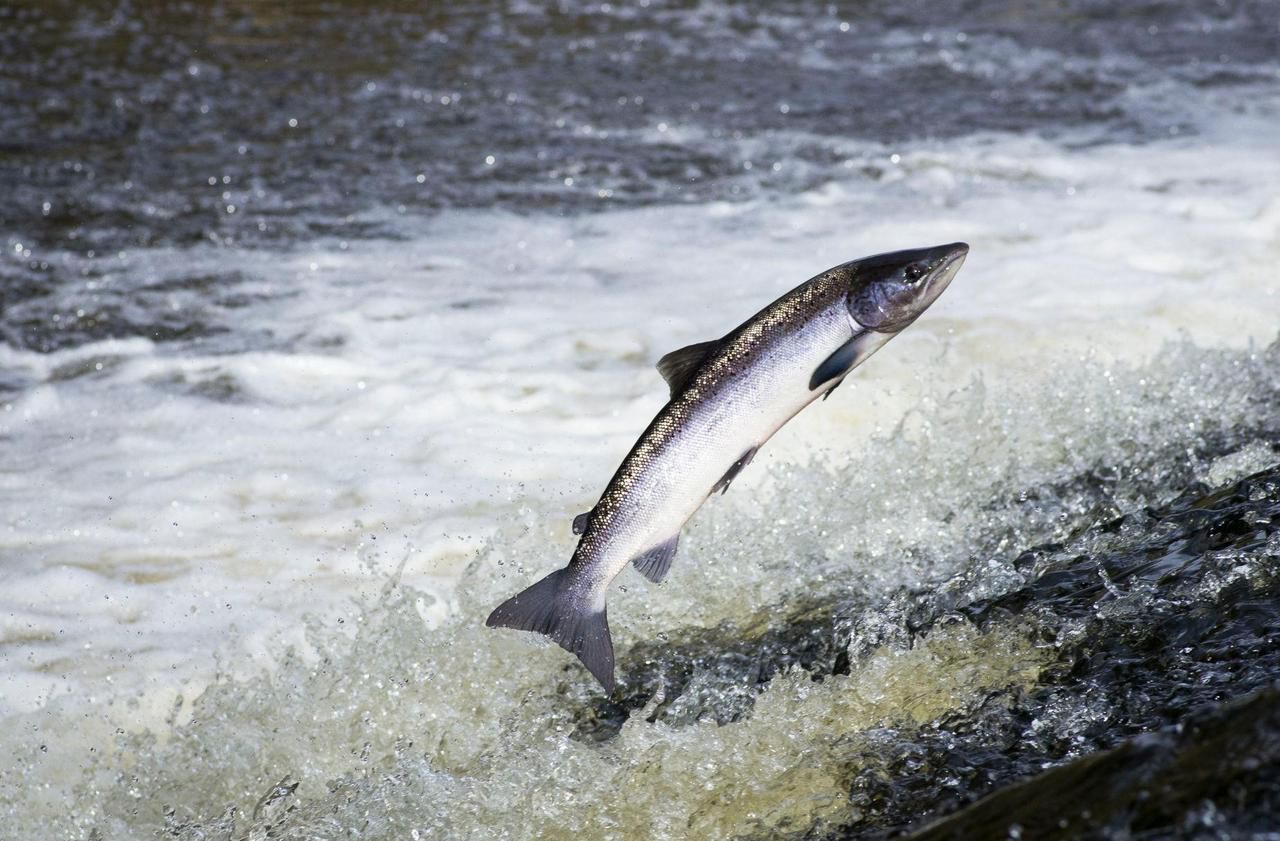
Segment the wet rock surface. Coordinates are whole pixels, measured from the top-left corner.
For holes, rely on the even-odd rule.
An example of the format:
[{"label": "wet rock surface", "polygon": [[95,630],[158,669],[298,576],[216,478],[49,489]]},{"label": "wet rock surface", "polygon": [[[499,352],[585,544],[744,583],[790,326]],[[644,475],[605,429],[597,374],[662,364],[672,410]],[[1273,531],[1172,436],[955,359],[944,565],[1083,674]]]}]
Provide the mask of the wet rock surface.
[{"label": "wet rock surface", "polygon": [[1094,837],[1156,838],[1178,833],[1196,837],[1220,837],[1273,830],[1280,807],[1280,689],[1272,687],[1208,713],[1195,715],[1178,725],[1130,739],[1114,749],[1086,756],[1023,783],[1009,786],[952,816],[910,836],[913,841],[950,841],[999,837],[1048,839]]},{"label": "wet rock surface", "polygon": [[[1027,585],[988,602],[959,606],[959,613],[980,626],[1026,622],[1027,633],[1040,637],[1055,655],[1032,693],[994,693],[976,708],[933,722],[918,734],[886,730],[854,780],[851,797],[863,817],[837,833],[837,837],[884,837],[919,823],[922,816],[945,815],[976,796],[1040,772],[1047,764],[1074,759],[1074,770],[1038,780],[1033,815],[1068,822],[1060,837],[1072,837],[1073,808],[1091,811],[1091,830],[1128,838],[1158,824],[1171,832],[1195,825],[1194,811],[1224,795],[1222,775],[1206,765],[1203,775],[1177,777],[1179,802],[1190,803],[1185,814],[1165,799],[1159,813],[1136,808],[1142,786],[1134,781],[1129,796],[1086,800],[1072,788],[1082,776],[1109,775],[1108,792],[1130,779],[1155,779],[1184,767],[1183,752],[1201,750],[1199,743],[1129,742],[1114,758],[1095,758],[1097,753],[1137,734],[1177,729],[1275,681],[1280,667],[1280,469],[1275,466],[1214,492],[1196,485],[1164,508],[1139,512],[1098,525],[1070,545],[1043,547],[1023,555],[1017,563],[1031,578]],[[1277,823],[1273,796],[1264,810],[1236,808],[1240,829]],[[1224,711],[1222,727],[1256,729],[1277,736],[1271,719],[1237,719]],[[988,837],[978,824],[955,823],[952,837]],[[1019,813],[1011,813],[1002,834],[1020,823]]]},{"label": "wet rock surface", "polygon": [[[939,631],[958,627],[978,634],[1011,633],[1046,657],[1034,686],[998,689],[928,723],[890,721],[846,739],[850,820],[810,830],[806,838],[888,838],[915,831],[925,838],[1188,837],[1236,837],[1280,824],[1276,755],[1280,724],[1275,708],[1280,658],[1280,432],[1272,423],[1207,442],[1172,470],[1185,489],[1169,501],[1119,513],[1106,469],[1076,479],[1069,494],[1092,501],[1091,514],[1064,540],[1027,549],[997,576],[986,559],[935,590],[896,592],[886,606],[847,592],[761,621],[759,626],[700,630],[633,648],[620,668],[627,681],[616,695],[579,713],[577,739],[606,742],[634,715],[676,726],[711,720],[724,724],[750,714],[754,700],[772,678],[789,669],[804,669],[817,681],[855,672],[874,651],[909,650]],[[1271,466],[1212,488],[1190,465],[1230,462],[1238,451]]]}]

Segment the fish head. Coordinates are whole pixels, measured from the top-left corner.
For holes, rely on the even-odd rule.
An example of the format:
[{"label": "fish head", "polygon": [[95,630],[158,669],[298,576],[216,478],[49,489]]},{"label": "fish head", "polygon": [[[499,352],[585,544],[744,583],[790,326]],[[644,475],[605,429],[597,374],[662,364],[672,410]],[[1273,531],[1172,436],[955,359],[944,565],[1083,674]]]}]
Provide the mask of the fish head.
[{"label": "fish head", "polygon": [[896,333],[908,326],[942,294],[963,263],[969,249],[967,244],[958,242],[929,248],[906,250],[876,255],[848,263],[840,267],[846,274],[848,284],[847,305],[851,316],[861,327],[880,333]]}]

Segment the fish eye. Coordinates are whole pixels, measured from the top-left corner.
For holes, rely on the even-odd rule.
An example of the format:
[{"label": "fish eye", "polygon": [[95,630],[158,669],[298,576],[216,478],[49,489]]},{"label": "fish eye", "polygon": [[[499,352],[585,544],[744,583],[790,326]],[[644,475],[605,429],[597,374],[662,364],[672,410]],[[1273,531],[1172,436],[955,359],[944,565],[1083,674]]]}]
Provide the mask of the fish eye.
[{"label": "fish eye", "polygon": [[918,264],[909,264],[904,270],[904,274],[908,282],[915,283],[919,281],[925,274],[925,270]]}]

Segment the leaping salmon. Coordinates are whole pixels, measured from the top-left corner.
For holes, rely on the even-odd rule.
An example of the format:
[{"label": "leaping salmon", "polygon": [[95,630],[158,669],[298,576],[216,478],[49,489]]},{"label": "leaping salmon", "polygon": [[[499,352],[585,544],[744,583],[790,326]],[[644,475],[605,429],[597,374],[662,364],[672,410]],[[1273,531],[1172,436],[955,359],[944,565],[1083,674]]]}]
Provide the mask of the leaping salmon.
[{"label": "leaping salmon", "polygon": [[578,657],[607,691],[614,688],[614,655],[606,614],[606,594],[611,583],[630,562],[650,581],[659,582],[666,576],[677,548],[680,530],[711,494],[724,491],[780,427],[819,396],[828,397],[852,370],[919,317],[940,296],[960,268],[969,250],[965,243],[955,243],[930,248],[892,252],[849,262],[823,272],[774,301],[721,339],[691,345],[664,355],[656,365],[670,387],[670,398],[623,461],[593,509],[573,519],[573,532],[582,535],[570,562],[495,608],[485,624],[542,633]]}]

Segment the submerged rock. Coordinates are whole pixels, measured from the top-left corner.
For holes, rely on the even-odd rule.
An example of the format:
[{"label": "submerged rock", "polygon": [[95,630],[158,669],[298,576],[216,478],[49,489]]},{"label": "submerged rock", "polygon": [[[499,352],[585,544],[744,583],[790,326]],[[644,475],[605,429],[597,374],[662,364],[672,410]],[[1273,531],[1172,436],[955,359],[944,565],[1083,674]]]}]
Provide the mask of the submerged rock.
[{"label": "submerged rock", "polygon": [[[847,768],[849,818],[837,826],[812,827],[804,837],[885,838],[916,830],[922,838],[1160,837],[1217,821],[1244,828],[1280,825],[1280,800],[1275,790],[1280,724],[1275,684],[1280,668],[1280,434],[1269,428],[1210,444],[1194,460],[1202,464],[1247,447],[1253,464],[1271,462],[1269,467],[1214,489],[1184,471],[1185,491],[1166,502],[1121,514],[1108,502],[1105,475],[1080,480],[1097,498],[1090,515],[1068,540],[1025,550],[996,575],[987,560],[932,591],[899,591],[886,605],[846,593],[742,625],[690,632],[671,641],[633,647],[621,666],[628,680],[617,695],[579,712],[576,737],[588,741],[609,740],[632,714],[678,727],[706,719],[725,724],[750,714],[757,695],[780,673],[804,669],[815,682],[864,671],[876,653],[911,651],[958,627],[970,638],[1012,637],[1040,656],[1036,679],[996,686],[923,723],[907,711],[875,728],[846,735],[839,749]],[[920,674],[921,693],[939,677]]]},{"label": "submerged rock", "polygon": [[960,841],[997,838],[1053,839],[1163,837],[1178,832],[1224,837],[1227,833],[1273,831],[1280,813],[1280,688],[1268,688],[1240,701],[1159,731],[1134,737],[1113,749],[1085,756],[1019,784],[1011,785],[909,837],[913,841]]},{"label": "submerged rock", "polygon": [[[1171,503],[1097,523],[1066,544],[1039,547],[1020,556],[1014,565],[1028,583],[996,598],[954,606],[954,611],[981,628],[1019,626],[1051,654],[1035,690],[994,692],[969,709],[953,712],[917,731],[901,728],[874,734],[857,758],[850,798],[856,817],[832,837],[880,839],[946,814],[1000,787],[1041,773],[1045,767],[1068,760],[1080,774],[1115,770],[1110,785],[1060,795],[1063,808],[1073,795],[1075,808],[1099,816],[1117,816],[1125,803],[1110,795],[1122,772],[1155,780],[1191,743],[1135,740],[1111,760],[1101,753],[1139,734],[1182,727],[1222,705],[1273,684],[1280,672],[1280,467],[1276,465],[1216,491],[1195,483]],[[1179,796],[1195,802],[1220,797],[1221,774],[1179,779]],[[1280,800],[1272,797],[1249,814],[1280,826]],[[1276,721],[1262,717],[1246,724],[1279,739]],[[1028,806],[1027,815],[1050,814],[1052,802]],[[1052,836],[1028,830],[1024,838],[1080,837],[1079,832]],[[1073,785],[1071,772],[1041,785]],[[927,600],[945,604],[945,592]]]}]

